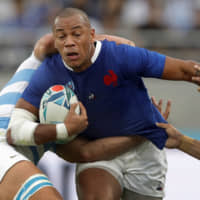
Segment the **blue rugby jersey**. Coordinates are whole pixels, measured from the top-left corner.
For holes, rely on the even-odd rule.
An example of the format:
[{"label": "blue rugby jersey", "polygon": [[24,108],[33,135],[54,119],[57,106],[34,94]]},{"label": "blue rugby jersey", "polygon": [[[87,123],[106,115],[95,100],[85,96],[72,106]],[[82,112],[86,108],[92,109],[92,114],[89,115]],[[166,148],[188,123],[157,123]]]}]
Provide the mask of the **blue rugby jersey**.
[{"label": "blue rugby jersey", "polygon": [[[24,90],[27,86],[32,76],[41,63],[40,61],[35,58],[33,54],[21,64],[13,76],[0,92],[0,141],[6,141],[6,133],[12,112],[17,102],[21,96]],[[16,149],[25,155],[30,159],[36,164],[37,163],[44,152],[50,149],[55,149],[54,145],[46,144],[45,145],[35,146],[37,147],[33,146],[28,147],[28,146],[23,147],[23,146],[16,147]]]},{"label": "blue rugby jersey", "polygon": [[131,47],[127,45],[116,45],[116,43],[103,40],[99,54],[91,66],[85,71],[78,73],[69,70],[63,62],[60,55],[58,54],[46,59],[34,75],[32,80],[23,95],[23,98],[35,106],[39,108],[40,99],[45,91],[52,85],[57,84],[72,85],[75,89],[78,99],[86,106],[89,122],[89,126],[83,134],[89,139],[95,139],[105,137],[125,135],[141,135],[152,141],[160,149],[164,147],[167,137],[166,132],[155,125],[156,122],[166,122],[151,102],[144,84],[141,77],[148,77],[161,78],[165,62],[165,56],[155,52],[149,51],[145,49],[136,47]]}]

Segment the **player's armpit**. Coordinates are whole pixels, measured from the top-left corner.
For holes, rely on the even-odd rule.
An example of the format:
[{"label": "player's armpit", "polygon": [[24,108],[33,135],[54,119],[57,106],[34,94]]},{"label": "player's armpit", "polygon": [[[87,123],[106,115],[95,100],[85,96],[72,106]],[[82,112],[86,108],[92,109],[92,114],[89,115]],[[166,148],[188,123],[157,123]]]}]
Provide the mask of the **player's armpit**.
[{"label": "player's armpit", "polygon": [[122,136],[118,137],[111,137],[99,139],[93,141],[89,141],[81,137],[79,137],[72,141],[66,145],[58,145],[57,148],[57,153],[64,159],[71,162],[91,162],[101,160],[109,160],[123,153],[140,144],[145,141],[145,138],[138,136]]},{"label": "player's armpit", "polygon": [[135,46],[135,43],[132,41],[122,37],[110,35],[102,34],[96,34],[95,37],[96,40],[102,40],[107,39],[109,41],[114,41],[118,44],[126,44],[131,46]]}]

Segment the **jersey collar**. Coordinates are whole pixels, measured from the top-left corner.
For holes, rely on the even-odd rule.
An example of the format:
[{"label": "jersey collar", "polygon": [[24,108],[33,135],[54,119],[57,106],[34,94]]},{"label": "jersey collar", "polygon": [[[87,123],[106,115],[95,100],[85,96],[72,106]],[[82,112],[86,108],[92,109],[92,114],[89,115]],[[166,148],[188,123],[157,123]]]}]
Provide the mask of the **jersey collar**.
[{"label": "jersey collar", "polygon": [[[93,56],[91,58],[91,62],[94,63],[98,57],[100,53],[102,45],[103,44],[99,41],[95,41],[96,43],[95,50]],[[73,71],[73,69],[66,64],[64,60],[62,60],[64,64],[65,67],[70,70]]]}]

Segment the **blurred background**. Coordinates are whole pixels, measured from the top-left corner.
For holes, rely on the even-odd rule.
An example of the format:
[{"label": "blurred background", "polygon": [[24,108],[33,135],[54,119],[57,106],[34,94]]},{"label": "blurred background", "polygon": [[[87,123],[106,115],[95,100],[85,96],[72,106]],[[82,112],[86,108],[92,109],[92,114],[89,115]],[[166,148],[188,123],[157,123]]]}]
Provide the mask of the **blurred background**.
[{"label": "blurred background", "polygon": [[[122,36],[134,41],[139,46],[178,58],[200,61],[200,43],[199,39],[200,33],[200,0],[28,0],[0,0],[0,85],[0,89],[6,83],[15,71],[20,63],[31,54],[34,44],[42,35],[51,31],[51,27],[52,21],[57,12],[64,7],[75,7],[80,8],[87,12],[93,25],[98,33],[104,33]],[[163,98],[165,103],[168,99],[172,99],[172,112],[168,121],[188,135],[200,140],[200,126],[199,122],[200,112],[199,101],[200,103],[200,93],[197,92],[197,86],[192,84],[183,82],[163,81],[149,79],[145,79],[146,86],[149,90],[150,95],[154,95],[158,99]],[[165,200],[178,199],[186,200],[189,199],[197,200],[200,193],[198,188],[200,180],[200,164],[197,160],[177,151],[167,150],[169,167]],[[41,161],[39,167],[47,173],[65,199],[76,200],[74,181],[74,171],[75,165],[67,163],[60,159],[52,153],[47,153]]]}]

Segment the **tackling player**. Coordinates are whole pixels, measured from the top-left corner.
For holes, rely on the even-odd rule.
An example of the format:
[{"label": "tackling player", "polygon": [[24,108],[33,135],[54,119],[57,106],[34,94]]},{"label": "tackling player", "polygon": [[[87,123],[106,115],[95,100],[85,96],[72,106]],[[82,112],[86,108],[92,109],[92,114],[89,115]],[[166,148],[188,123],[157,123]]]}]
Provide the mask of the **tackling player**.
[{"label": "tackling player", "polygon": [[[55,141],[61,135],[66,138],[72,134],[74,129],[73,124],[65,122],[57,125],[50,125],[36,124],[35,119],[37,118],[39,105],[42,94],[53,84],[70,84],[74,83],[75,91],[79,98],[85,105],[88,113],[89,125],[83,135],[92,140],[101,137],[125,135],[142,135],[149,140],[138,146],[110,161],[103,161],[84,164],[79,165],[77,179],[79,195],[80,199],[120,199],[123,189],[129,191],[124,199],[136,198],[153,200],[162,199],[164,193],[163,190],[165,180],[166,166],[165,153],[162,149],[166,143],[167,137],[165,131],[156,127],[155,122],[164,122],[165,121],[152,104],[142,81],[141,77],[151,77],[172,80],[183,80],[200,84],[199,75],[199,69],[198,63],[176,59],[143,49],[130,47],[125,45],[117,45],[114,43],[106,41],[101,42],[95,41],[95,32],[91,27],[86,14],[79,10],[75,9],[66,9],[56,18],[53,29],[55,40],[55,44],[60,54],[53,55],[45,61],[34,75],[30,84],[19,101],[12,117],[9,130],[10,142],[14,144],[21,145],[27,144],[32,145]],[[70,144],[62,146],[59,150],[64,157],[75,157],[78,148],[68,148],[73,144],[73,140]],[[107,141],[103,145],[103,149],[109,156],[108,145]],[[25,129],[20,120],[31,125],[29,129]],[[77,161],[81,160],[78,156]]]}]

